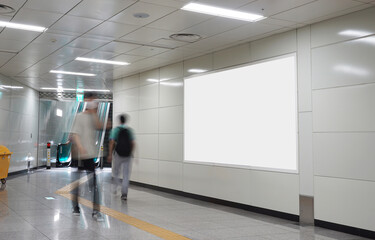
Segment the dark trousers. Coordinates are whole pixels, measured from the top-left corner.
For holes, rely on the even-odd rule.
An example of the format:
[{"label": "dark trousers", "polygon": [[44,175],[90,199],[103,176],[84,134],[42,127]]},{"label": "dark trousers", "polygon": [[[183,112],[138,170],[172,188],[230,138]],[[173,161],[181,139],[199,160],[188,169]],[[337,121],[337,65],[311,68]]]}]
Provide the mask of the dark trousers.
[{"label": "dark trousers", "polygon": [[[95,172],[95,168],[96,168],[95,164],[94,159],[88,159],[84,160],[81,160],[81,166],[79,166],[78,165],[78,162],[79,161],[73,160],[72,165],[78,167],[78,170],[76,174],[78,175],[78,179],[80,179],[83,171],[85,171],[87,176],[91,173],[93,173],[93,177],[89,180],[89,188],[92,193],[93,191],[93,209],[94,211],[98,211],[100,210],[99,199],[99,191],[97,183],[97,178]],[[79,183],[78,186],[72,192],[74,196],[73,197],[73,207],[78,207],[79,187]]]}]

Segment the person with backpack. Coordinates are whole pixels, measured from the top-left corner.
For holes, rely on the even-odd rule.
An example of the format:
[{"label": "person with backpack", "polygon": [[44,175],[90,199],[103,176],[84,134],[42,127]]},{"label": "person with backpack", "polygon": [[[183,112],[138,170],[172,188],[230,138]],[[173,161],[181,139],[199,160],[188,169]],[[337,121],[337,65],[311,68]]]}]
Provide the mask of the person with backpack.
[{"label": "person with backpack", "polygon": [[[134,134],[131,128],[126,125],[127,116],[123,114],[119,116],[120,125],[112,130],[109,139],[109,155],[107,159],[108,162],[112,162],[112,156],[114,156],[114,164],[113,168],[115,181],[116,190],[120,184],[119,172],[122,166],[123,170],[123,176],[121,192],[121,199],[125,201],[127,200],[129,182],[130,174],[131,161],[135,145],[135,141]],[[117,194],[117,191],[114,192]]]}]

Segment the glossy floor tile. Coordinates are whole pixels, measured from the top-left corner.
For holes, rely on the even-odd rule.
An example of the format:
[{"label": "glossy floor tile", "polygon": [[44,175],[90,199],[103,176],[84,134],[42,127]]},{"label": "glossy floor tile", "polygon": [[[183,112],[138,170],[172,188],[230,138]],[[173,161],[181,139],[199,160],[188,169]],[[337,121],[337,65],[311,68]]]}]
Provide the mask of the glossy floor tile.
[{"label": "glossy floor tile", "polygon": [[[297,223],[250,212],[156,191],[136,186],[130,186],[128,201],[121,201],[120,196],[113,193],[114,188],[110,170],[97,170],[100,195],[100,203],[108,214],[103,216],[103,221],[97,221],[91,217],[92,209],[81,204],[81,216],[72,215],[72,201],[55,191],[68,188],[72,182],[84,176],[77,174],[74,169],[63,169],[38,170],[31,174],[13,176],[8,179],[6,187],[2,186],[0,193],[0,240],[6,239],[19,240],[62,240],[66,239],[89,240],[149,240],[172,239],[213,240],[336,240],[353,240],[366,239],[360,237],[311,226],[299,226]],[[89,203],[93,200],[89,180],[80,185],[80,195],[85,202]],[[128,224],[120,219],[124,218],[133,220]],[[149,226],[157,227],[150,230]],[[49,200],[45,197],[53,197]],[[119,217],[113,218],[114,214]]]}]

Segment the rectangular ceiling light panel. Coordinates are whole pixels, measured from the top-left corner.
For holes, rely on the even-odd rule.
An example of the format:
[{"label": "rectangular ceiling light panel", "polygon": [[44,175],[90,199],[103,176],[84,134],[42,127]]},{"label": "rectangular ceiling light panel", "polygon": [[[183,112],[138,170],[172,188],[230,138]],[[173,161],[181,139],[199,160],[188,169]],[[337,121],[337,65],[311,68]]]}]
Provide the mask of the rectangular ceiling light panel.
[{"label": "rectangular ceiling light panel", "polygon": [[131,63],[117,61],[113,61],[100,59],[88,58],[78,57],[74,60],[81,61],[89,62],[100,63],[106,64],[119,65],[128,65]]},{"label": "rectangular ceiling light panel", "polygon": [[16,29],[22,30],[33,31],[39,32],[43,32],[47,30],[47,28],[43,27],[30,25],[14,23],[2,21],[0,21],[0,27],[4,27]]},{"label": "rectangular ceiling light panel", "polygon": [[96,76],[96,74],[87,73],[73,72],[61,71],[55,70],[51,70],[50,73],[64,74],[71,75],[86,76]]},{"label": "rectangular ceiling light panel", "polygon": [[228,18],[246,21],[255,22],[267,18],[261,15],[244,12],[233,10],[227,9],[211,6],[201,4],[193,3],[189,3],[182,8],[180,9],[184,10],[201,13],[211,15]]}]

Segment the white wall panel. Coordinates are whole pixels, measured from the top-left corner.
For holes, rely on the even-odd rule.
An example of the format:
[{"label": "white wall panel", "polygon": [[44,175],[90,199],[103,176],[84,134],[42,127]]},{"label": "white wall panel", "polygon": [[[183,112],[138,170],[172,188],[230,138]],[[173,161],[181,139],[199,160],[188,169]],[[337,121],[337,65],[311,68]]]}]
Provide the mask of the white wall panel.
[{"label": "white wall panel", "polygon": [[283,33],[263,39],[255,41],[250,43],[251,57],[251,61],[254,61],[272,57],[289,53],[295,52],[297,49],[297,42],[296,31],[288,31],[290,32]]},{"label": "white wall panel", "polygon": [[214,174],[215,168],[214,166],[201,165],[197,164],[184,164],[183,171],[183,191],[187,192],[201,195],[211,197],[213,196],[215,183],[212,178]]},{"label": "white wall panel", "polygon": [[250,180],[249,191],[251,194],[250,198],[251,200],[250,205],[256,206],[260,207],[279,211],[299,215],[299,189],[298,182],[299,176],[296,174],[288,174],[272,172],[254,171],[250,171]]},{"label": "white wall panel", "polygon": [[305,27],[297,30],[297,46],[298,52],[297,50],[298,80],[298,111],[311,111],[312,109],[311,80],[311,53],[310,38],[311,36],[310,31],[310,27]]},{"label": "white wall panel", "polygon": [[126,112],[127,116],[128,114],[128,119],[126,124],[130,126],[135,132],[136,135],[139,131],[139,113],[138,111],[134,111],[132,112]]},{"label": "white wall panel", "polygon": [[9,131],[9,123],[11,118],[10,117],[9,111],[4,110],[0,109],[0,131]]},{"label": "white wall panel", "polygon": [[168,80],[177,78],[181,78],[183,75],[183,64],[182,62],[174,64],[164,67],[160,68],[160,81]]},{"label": "white wall panel", "polygon": [[250,185],[255,184],[250,182],[251,181],[250,176],[250,171],[247,169],[220,167],[214,167],[214,172],[212,176],[212,180],[214,183],[213,193],[213,197],[229,201],[241,203],[245,204],[250,205],[250,201],[251,195],[250,191],[244,191],[244,189],[248,189]]},{"label": "white wall panel", "polygon": [[159,161],[159,165],[158,186],[176,190],[182,190],[182,181],[183,165],[184,164],[180,163],[165,161]]},{"label": "white wall panel", "polygon": [[158,162],[157,160],[143,159],[139,159],[138,179],[142,182],[147,184],[156,185],[158,184]]},{"label": "white wall panel", "polygon": [[120,79],[114,80],[113,83],[113,92],[114,96],[113,94],[114,98],[115,98],[115,93],[120,91],[123,90],[123,80],[122,78]]},{"label": "white wall panel", "polygon": [[139,80],[140,82],[139,78],[140,79],[138,74],[136,75],[135,75],[128,77],[122,79],[123,85],[122,84],[123,89],[129,89],[134,88],[139,86]]},{"label": "white wall panel", "polygon": [[145,110],[139,111],[139,124],[138,133],[143,133],[150,134],[152,133],[157,134],[158,132],[159,125],[158,116],[158,109],[148,109],[150,110]]},{"label": "white wall panel", "polygon": [[356,131],[375,131],[375,84],[369,85],[362,85],[350,87],[345,87],[313,91],[313,128],[314,132],[341,131],[345,132]]},{"label": "white wall panel", "polygon": [[137,135],[137,146],[139,157],[139,158],[156,159],[158,158],[158,135],[154,134],[143,134],[141,135]]},{"label": "white wall panel", "polygon": [[319,48],[313,49],[312,54],[312,69],[313,73],[312,75],[313,89],[325,88],[366,83],[371,83],[375,82],[375,71],[372,63],[375,61],[375,36],[373,36],[327,46]]},{"label": "white wall panel", "polygon": [[311,32],[312,30],[311,41],[312,47],[322,46],[346,40],[369,35],[375,33],[375,25],[371,23],[375,22],[375,8],[370,8],[368,9],[339,17],[312,25]]},{"label": "white wall panel", "polygon": [[312,122],[312,113],[310,112],[299,113],[299,175],[300,179],[299,190],[301,195],[308,196],[314,196],[313,185],[314,167],[313,156],[313,145]]},{"label": "white wall panel", "polygon": [[158,107],[159,101],[159,84],[157,83],[153,83],[155,84],[140,87],[140,91],[139,108],[142,109],[154,108]]},{"label": "white wall panel", "polygon": [[371,132],[364,133],[315,133],[313,138],[315,151],[314,153],[315,171],[315,175],[336,177],[341,178],[355,179],[371,181],[375,181],[375,175],[373,170],[375,169],[375,150],[374,146],[375,140],[375,133]]},{"label": "white wall panel", "polygon": [[194,69],[199,69],[208,70],[208,71],[213,69],[213,54],[207,54],[205,55],[184,61],[184,76],[186,77],[197,73],[192,73],[187,70]]},{"label": "white wall panel", "polygon": [[159,111],[159,133],[183,133],[183,107],[181,106],[175,106],[177,107],[172,107],[160,108]]},{"label": "white wall panel", "polygon": [[315,219],[322,220],[330,222],[374,231],[375,227],[374,223],[375,221],[375,205],[373,204],[375,201],[375,183],[373,182],[344,179],[324,177],[315,177]]},{"label": "white wall panel", "polygon": [[184,85],[183,79],[174,79],[176,80],[172,80],[160,82],[160,101],[159,106],[162,107],[172,106],[181,105],[183,104],[183,94],[184,90],[183,83]]},{"label": "white wall panel", "polygon": [[139,171],[140,163],[139,165],[140,160],[137,158],[133,158],[132,160],[131,167],[130,180],[133,181],[140,181],[139,176]]},{"label": "white wall panel", "polygon": [[159,159],[161,160],[178,161],[182,161],[183,159],[183,134],[159,134]]},{"label": "white wall panel", "polygon": [[116,110],[120,112],[134,111],[139,109],[139,89],[137,88],[134,89],[131,89],[123,91],[121,91],[119,96],[119,101],[117,101],[116,100],[115,105],[119,104],[117,105],[120,107],[116,107]]},{"label": "white wall panel", "polygon": [[139,85],[142,86],[146,85],[153,84],[157,81],[159,80],[159,69],[155,69],[153,70],[149,70],[151,71],[144,72],[140,74],[140,81]]},{"label": "white wall panel", "polygon": [[218,69],[232,66],[246,63],[250,62],[250,47],[248,43],[229,48],[216,52],[213,53],[213,67],[214,69]]}]

